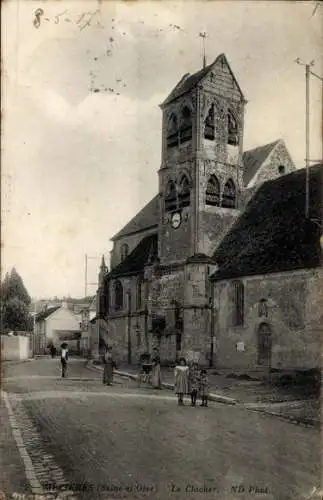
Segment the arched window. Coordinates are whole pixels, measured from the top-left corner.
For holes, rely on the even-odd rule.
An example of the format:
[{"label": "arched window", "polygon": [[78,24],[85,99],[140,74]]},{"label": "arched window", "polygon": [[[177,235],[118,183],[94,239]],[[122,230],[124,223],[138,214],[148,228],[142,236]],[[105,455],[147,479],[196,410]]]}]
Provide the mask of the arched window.
[{"label": "arched window", "polygon": [[178,145],[178,132],[179,134],[178,126],[178,122],[177,118],[175,114],[172,114],[168,122],[167,133],[167,147],[173,147]]},{"label": "arched window", "polygon": [[105,307],[104,305],[106,313],[109,313],[110,307],[110,285],[109,281],[105,281],[104,286],[104,287]]},{"label": "arched window", "polygon": [[236,206],[236,190],[234,182],[230,179],[226,182],[226,183],[224,187],[222,199],[222,207],[229,208],[235,208]]},{"label": "arched window", "polygon": [[285,166],[283,165],[279,165],[278,167],[278,171],[280,175],[286,174],[285,173]]},{"label": "arched window", "polygon": [[229,110],[227,115],[228,121],[228,144],[236,146],[236,144],[237,146],[239,141],[238,138],[238,128],[236,119],[231,111]]},{"label": "arched window", "polygon": [[165,210],[168,211],[176,210],[177,206],[177,190],[176,185],[173,181],[169,181],[169,182],[166,189],[165,198]]},{"label": "arched window", "polygon": [[191,113],[190,109],[186,106],[182,109],[181,115],[180,126],[180,143],[183,143],[192,139],[192,124]]},{"label": "arched window", "polygon": [[220,185],[218,180],[216,176],[212,174],[208,181],[206,191],[206,203],[207,205],[218,206],[220,205]]},{"label": "arched window", "polygon": [[261,299],[258,304],[258,316],[261,317],[268,317],[268,307],[267,300],[265,299]]},{"label": "arched window", "polygon": [[118,280],[117,280],[114,285],[114,305],[115,310],[119,310],[123,309],[124,305],[124,298],[123,287],[120,281]]},{"label": "arched window", "polygon": [[121,247],[121,262],[125,260],[129,253],[129,246],[127,244],[123,244]]},{"label": "arched window", "polygon": [[185,176],[182,177],[179,187],[179,206],[181,207],[185,207],[190,205],[190,186],[188,178]]},{"label": "arched window", "polygon": [[237,281],[233,282],[233,325],[236,326],[240,326],[244,324],[244,284],[240,281]]},{"label": "arched window", "polygon": [[204,129],[204,136],[205,138],[210,140],[214,140],[215,136],[215,132],[214,113],[214,105],[213,103],[209,109],[208,114],[205,120]]},{"label": "arched window", "polygon": [[143,309],[142,308],[144,301],[143,302],[144,296],[144,281],[143,277],[141,277],[138,279],[137,286],[137,296],[136,294],[137,300],[137,310]]}]

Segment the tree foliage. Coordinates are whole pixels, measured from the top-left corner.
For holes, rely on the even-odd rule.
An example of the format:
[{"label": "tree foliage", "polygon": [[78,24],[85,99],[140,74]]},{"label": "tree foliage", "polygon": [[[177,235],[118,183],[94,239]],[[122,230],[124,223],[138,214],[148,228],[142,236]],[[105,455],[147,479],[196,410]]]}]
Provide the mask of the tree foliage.
[{"label": "tree foliage", "polygon": [[22,279],[14,267],[10,273],[6,274],[2,283],[1,284],[1,309],[2,329],[4,332],[10,330],[25,330],[30,331],[32,328],[32,323],[29,308],[31,301],[31,299],[25,287]]}]

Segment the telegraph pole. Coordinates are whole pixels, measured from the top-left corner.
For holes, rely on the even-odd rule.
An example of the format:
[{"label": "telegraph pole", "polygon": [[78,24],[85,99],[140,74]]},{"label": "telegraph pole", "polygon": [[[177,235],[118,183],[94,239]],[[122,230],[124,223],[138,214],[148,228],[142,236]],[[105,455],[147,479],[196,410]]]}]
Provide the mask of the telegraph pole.
[{"label": "telegraph pole", "polygon": [[310,110],[309,112],[310,94],[309,84],[310,70],[310,64],[305,65],[306,71],[305,69],[306,91],[306,161],[306,193],[305,204],[306,202],[305,209],[305,218],[308,219],[309,217],[309,154],[310,156],[309,146],[310,136],[309,138],[310,129],[309,118]]},{"label": "telegraph pole", "polygon": [[98,282],[88,282],[88,260],[99,260],[100,258],[101,257],[91,256],[85,254],[85,287],[84,289],[85,293],[85,297],[87,297],[88,287],[89,286],[98,286]]},{"label": "telegraph pole", "polygon": [[306,101],[305,124],[306,146],[305,162],[306,174],[305,199],[305,218],[309,220],[309,179],[310,147],[310,84],[309,86],[311,72],[310,68],[314,65],[314,60],[309,63],[304,63],[298,58],[295,62],[300,65],[305,67],[305,72],[306,94]]}]

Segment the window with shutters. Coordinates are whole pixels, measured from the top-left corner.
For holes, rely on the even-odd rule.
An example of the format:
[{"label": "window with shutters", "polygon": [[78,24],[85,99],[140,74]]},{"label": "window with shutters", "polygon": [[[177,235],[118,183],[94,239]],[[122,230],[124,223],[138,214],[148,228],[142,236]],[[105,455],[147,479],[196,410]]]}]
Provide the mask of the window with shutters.
[{"label": "window with shutters", "polygon": [[235,208],[236,206],[236,190],[234,182],[230,179],[225,183],[225,184],[222,197],[222,202],[221,206],[227,208]]},{"label": "window with shutters", "polygon": [[179,137],[180,135],[180,143],[183,143],[192,139],[192,122],[191,113],[190,109],[186,106],[182,109],[181,115],[180,126]]},{"label": "window with shutters", "polygon": [[212,174],[208,181],[206,191],[206,203],[207,205],[216,206],[220,206],[220,184],[216,176]]},{"label": "window with shutters", "polygon": [[212,104],[209,109],[204,125],[204,137],[209,140],[214,140],[215,136],[215,131],[214,112],[214,104]]},{"label": "window with shutters", "polygon": [[179,187],[179,206],[180,208],[185,207],[190,205],[190,186],[188,178],[185,176],[183,176],[180,182]]},{"label": "window with shutters", "polygon": [[137,310],[138,310],[142,309],[144,302],[144,281],[143,277],[141,277],[138,279],[137,286]]},{"label": "window with shutters", "polygon": [[167,132],[167,147],[169,148],[173,147],[178,146],[179,138],[179,133],[177,116],[174,114],[172,114],[169,119],[168,123]]},{"label": "window with shutters", "polygon": [[123,309],[124,305],[124,294],[123,287],[120,281],[118,280],[117,280],[114,285],[114,306],[115,310],[119,310]]},{"label": "window with shutters", "polygon": [[177,206],[177,188],[175,182],[171,181],[169,181],[167,185],[165,196],[165,210],[167,211],[171,211],[176,210]]},{"label": "window with shutters", "polygon": [[242,326],[244,323],[244,284],[240,281],[234,281],[233,284],[233,325],[236,326]]},{"label": "window with shutters", "polygon": [[229,110],[227,115],[228,125],[228,144],[236,146],[239,142],[238,137],[238,128],[237,121],[231,110]]}]

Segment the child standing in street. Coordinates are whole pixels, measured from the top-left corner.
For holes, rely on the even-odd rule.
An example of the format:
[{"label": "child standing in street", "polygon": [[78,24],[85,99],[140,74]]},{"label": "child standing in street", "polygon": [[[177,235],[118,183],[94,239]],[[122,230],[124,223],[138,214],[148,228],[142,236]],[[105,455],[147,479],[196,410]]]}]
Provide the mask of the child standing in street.
[{"label": "child standing in street", "polygon": [[191,406],[196,406],[197,395],[199,390],[199,384],[200,372],[198,368],[198,364],[197,362],[193,362],[189,370],[189,385],[191,397]]},{"label": "child standing in street", "polygon": [[185,394],[188,394],[189,390],[188,383],[188,379],[189,369],[186,362],[185,358],[181,357],[178,362],[175,368],[174,374],[175,382],[175,392],[178,397],[178,405],[184,405],[183,398]]},{"label": "child standing in street", "polygon": [[155,389],[161,389],[161,372],[160,361],[159,357],[157,357],[152,360],[151,386]]},{"label": "child standing in street", "polygon": [[207,373],[205,369],[202,369],[200,373],[199,387],[199,391],[202,401],[201,405],[199,406],[206,407],[208,406],[209,386],[209,383]]}]

